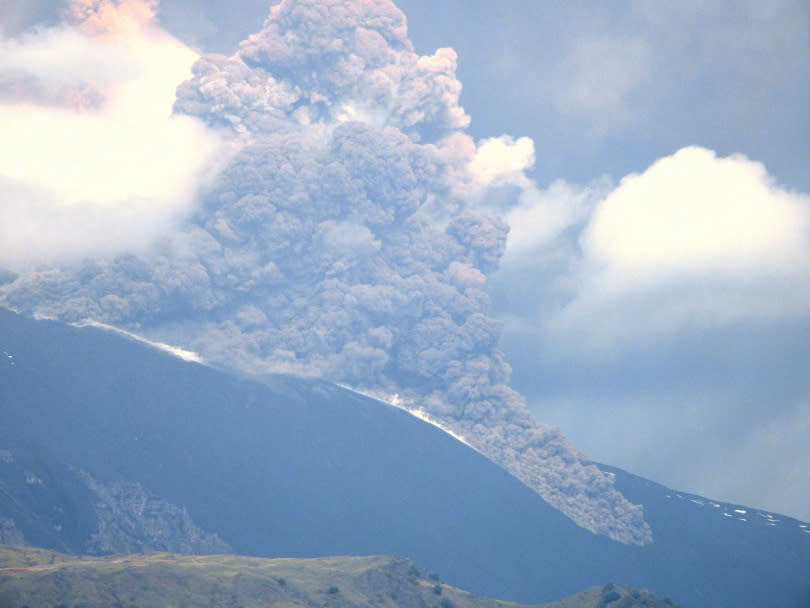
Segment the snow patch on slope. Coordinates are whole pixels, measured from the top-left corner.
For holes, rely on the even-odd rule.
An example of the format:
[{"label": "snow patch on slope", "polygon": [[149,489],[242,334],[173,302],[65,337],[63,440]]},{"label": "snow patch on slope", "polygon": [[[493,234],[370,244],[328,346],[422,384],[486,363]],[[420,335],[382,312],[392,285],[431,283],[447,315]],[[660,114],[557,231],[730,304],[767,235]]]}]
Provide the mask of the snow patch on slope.
[{"label": "snow patch on slope", "polygon": [[721,514],[724,518],[746,523],[748,525],[764,525],[771,528],[791,526],[797,526],[799,530],[810,534],[810,528],[808,524],[783,515],[777,516],[770,512],[732,504],[718,502],[695,495],[684,495],[675,492],[666,495],[666,499],[697,505],[692,508],[702,508],[707,507]]},{"label": "snow patch on slope", "polygon": [[425,409],[405,400],[398,393],[390,394],[384,393],[377,391],[360,389],[341,383],[336,383],[340,387],[350,391],[376,400],[391,406],[405,411],[415,417],[441,430],[463,444],[475,450],[475,448],[461,436],[449,428],[443,425],[429,414]]},{"label": "snow patch on slope", "polygon": [[199,354],[193,351],[170,345],[165,343],[153,341],[131,332],[103,323],[91,320],[86,320],[79,323],[72,324],[77,327],[93,327],[102,329],[107,331],[111,331],[135,341],[145,344],[186,361],[196,363],[205,364],[206,362]]}]

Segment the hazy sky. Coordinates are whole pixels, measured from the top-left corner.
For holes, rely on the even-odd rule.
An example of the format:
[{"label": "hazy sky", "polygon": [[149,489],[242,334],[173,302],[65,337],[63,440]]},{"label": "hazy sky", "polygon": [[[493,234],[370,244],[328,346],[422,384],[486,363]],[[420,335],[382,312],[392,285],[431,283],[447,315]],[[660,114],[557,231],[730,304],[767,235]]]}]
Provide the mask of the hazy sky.
[{"label": "hazy sky", "polygon": [[[494,315],[505,321],[504,349],[513,368],[513,386],[525,395],[538,421],[560,425],[574,444],[590,456],[684,490],[810,519],[810,202],[810,6],[805,2],[650,2],[645,0],[599,3],[481,2],[405,0],[398,3],[408,17],[410,38],[421,55],[446,45],[457,50],[463,104],[486,166],[498,168],[487,178],[493,195],[481,205],[504,216],[512,226],[501,270],[488,280]],[[271,3],[243,0],[230,5],[164,0],[157,13],[164,28],[184,44],[157,28],[148,31],[149,44],[109,39],[103,55],[66,29],[30,30],[37,21],[59,22],[50,2],[9,2],[0,9],[5,34],[0,43],[0,120],[5,140],[31,144],[0,147],[0,190],[7,199],[26,201],[25,207],[0,206],[1,263],[13,266],[21,255],[46,258],[60,252],[105,253],[112,247],[136,246],[171,227],[191,207],[196,189],[216,171],[216,136],[193,122],[167,116],[173,99],[163,99],[167,80],[181,79],[198,51],[234,52],[237,42],[257,30]],[[28,95],[32,105],[23,109],[2,99]],[[53,156],[43,159],[36,137],[49,141]],[[103,104],[104,111],[87,113],[79,124],[74,112]],[[56,209],[49,203],[55,189],[68,195]],[[73,127],[93,137],[76,137]],[[92,34],[103,41],[104,27]],[[67,70],[76,78],[59,80]]]}]

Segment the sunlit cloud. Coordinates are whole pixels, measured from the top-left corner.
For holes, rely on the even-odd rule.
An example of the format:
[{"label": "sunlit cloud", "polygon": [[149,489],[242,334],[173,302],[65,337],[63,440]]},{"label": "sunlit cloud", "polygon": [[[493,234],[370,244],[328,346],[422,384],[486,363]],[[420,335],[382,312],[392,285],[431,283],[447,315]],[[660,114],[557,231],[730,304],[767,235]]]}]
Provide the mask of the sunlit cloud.
[{"label": "sunlit cloud", "polygon": [[508,135],[484,140],[478,144],[475,155],[469,164],[469,170],[482,185],[486,186],[514,182],[521,184],[526,182],[526,178],[523,172],[534,164],[535,156],[534,143],[529,137],[522,137],[516,140]]},{"label": "sunlit cloud", "polygon": [[152,3],[136,2],[75,2],[72,6],[75,25],[39,30],[16,39],[0,39],[0,71],[7,86],[0,93],[0,264],[14,268],[33,262],[57,261],[145,246],[191,209],[196,191],[215,170],[213,162],[220,141],[198,121],[186,116],[171,116],[177,85],[191,75],[190,67],[198,55],[178,41],[150,24]]},{"label": "sunlit cloud", "polygon": [[510,209],[505,217],[510,229],[504,265],[524,264],[526,257],[543,249],[555,246],[556,241],[564,231],[581,223],[586,217],[610,183],[606,180],[600,180],[587,186],[570,184],[563,180],[557,180],[543,190],[530,181],[519,196],[519,204]]},{"label": "sunlit cloud", "polygon": [[776,319],[805,314],[810,310],[810,196],[781,189],[768,174],[763,165],[739,155],[723,158],[704,148],[688,147],[651,165],[643,174],[626,176],[611,193],[597,204],[579,240],[581,252],[579,280],[572,300],[551,324],[556,330],[567,331],[587,326],[587,332],[613,338],[633,336],[640,331],[666,335],[682,327],[701,327],[747,319]]},{"label": "sunlit cloud", "polygon": [[85,33],[94,37],[108,37],[126,42],[138,37],[140,33],[154,21],[158,4],[157,0],[70,0],[67,12],[68,19],[77,25]]}]

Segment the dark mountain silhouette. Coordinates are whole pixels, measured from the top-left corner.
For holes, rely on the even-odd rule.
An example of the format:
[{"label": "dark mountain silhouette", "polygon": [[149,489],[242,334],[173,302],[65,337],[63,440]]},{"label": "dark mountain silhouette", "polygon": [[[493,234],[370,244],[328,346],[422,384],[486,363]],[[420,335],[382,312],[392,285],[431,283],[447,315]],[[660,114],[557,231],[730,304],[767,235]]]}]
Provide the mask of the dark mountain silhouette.
[{"label": "dark mountain silhouette", "polygon": [[[688,607],[757,607],[766,605],[805,608],[810,604],[810,534],[797,521],[678,493],[612,468],[618,486],[631,500],[642,503],[656,541],[645,547],[623,545],[578,527],[525,486],[473,450],[408,413],[325,382],[286,377],[265,378],[262,382],[186,361],[107,331],[31,320],[0,309],[0,521],[10,538],[64,551],[85,552],[99,545],[99,535],[109,539],[142,537],[145,549],[186,543],[192,549],[224,543],[243,555],[274,557],[394,554],[412,559],[451,584],[490,597],[532,603],[557,599],[609,581],[644,588]],[[110,531],[110,513],[126,514],[128,524]],[[183,521],[183,539],[170,538],[172,522]]]}]

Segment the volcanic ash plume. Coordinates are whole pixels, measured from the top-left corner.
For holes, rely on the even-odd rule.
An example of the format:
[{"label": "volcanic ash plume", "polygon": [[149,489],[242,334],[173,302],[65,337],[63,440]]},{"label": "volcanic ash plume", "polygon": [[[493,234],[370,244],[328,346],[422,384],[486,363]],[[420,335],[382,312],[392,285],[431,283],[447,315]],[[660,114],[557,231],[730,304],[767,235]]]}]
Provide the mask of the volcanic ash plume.
[{"label": "volcanic ash plume", "polygon": [[192,79],[180,85],[174,112],[198,118],[226,135],[240,149],[181,230],[145,255],[123,254],[76,268],[45,269],[24,275],[6,288],[5,301],[14,307],[70,319],[94,318],[194,349],[214,361],[260,373],[282,372],[327,378],[378,394],[398,394],[404,403],[427,414],[524,482],[581,526],[624,542],[643,544],[652,540],[640,508],[627,502],[606,476],[575,451],[558,431],[534,423],[521,397],[508,386],[510,370],[498,346],[502,326],[489,316],[485,282],[503,255],[508,228],[500,218],[482,212],[493,170],[474,161],[477,145],[464,131],[470,120],[458,103],[461,86],[455,76],[456,56],[452,49],[441,49],[431,56],[417,56],[407,37],[405,16],[388,0],[285,0],[273,8],[261,31],[247,38],[234,56],[205,55],[195,63]]}]

